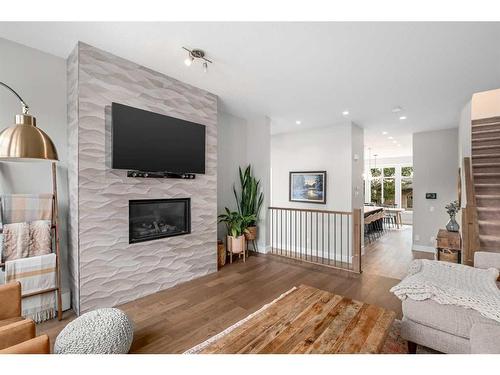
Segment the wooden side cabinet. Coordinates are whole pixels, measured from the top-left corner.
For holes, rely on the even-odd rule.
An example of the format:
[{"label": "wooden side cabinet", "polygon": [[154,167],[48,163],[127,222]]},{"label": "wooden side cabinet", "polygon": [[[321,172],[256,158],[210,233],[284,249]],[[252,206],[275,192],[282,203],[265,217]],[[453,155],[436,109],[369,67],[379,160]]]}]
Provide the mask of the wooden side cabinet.
[{"label": "wooden side cabinet", "polygon": [[462,241],[461,237],[459,232],[450,232],[444,229],[440,229],[437,236],[436,259],[439,260],[455,263],[461,263]]}]

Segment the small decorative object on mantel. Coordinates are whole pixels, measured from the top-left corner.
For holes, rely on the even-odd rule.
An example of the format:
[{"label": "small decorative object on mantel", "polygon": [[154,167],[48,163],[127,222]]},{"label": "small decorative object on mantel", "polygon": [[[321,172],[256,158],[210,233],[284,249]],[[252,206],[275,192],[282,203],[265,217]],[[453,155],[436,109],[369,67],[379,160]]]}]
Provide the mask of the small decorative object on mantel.
[{"label": "small decorative object on mantel", "polygon": [[450,217],[450,219],[446,226],[446,229],[451,232],[458,232],[460,227],[456,220],[455,219],[456,215],[459,210],[459,205],[457,200],[456,200],[445,206],[445,207]]}]

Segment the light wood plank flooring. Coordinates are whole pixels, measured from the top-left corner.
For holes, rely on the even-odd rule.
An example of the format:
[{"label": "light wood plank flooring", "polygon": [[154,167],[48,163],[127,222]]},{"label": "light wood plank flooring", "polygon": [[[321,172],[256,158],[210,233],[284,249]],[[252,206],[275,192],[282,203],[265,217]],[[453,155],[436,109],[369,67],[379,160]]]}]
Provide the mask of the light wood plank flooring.
[{"label": "light wood plank flooring", "polygon": [[[361,301],[377,305],[396,312],[397,316],[401,318],[401,302],[388,290],[400,280],[367,273],[357,276],[348,277],[329,268],[302,263],[298,261],[283,260],[274,255],[258,255],[249,257],[246,263],[239,262],[227,265],[218,272],[174,287],[120,306],[135,321],[135,336],[131,353],[180,353],[207,339],[247,316],[294,286],[304,284]],[[38,333],[48,333],[52,343],[59,332],[75,315],[66,312],[63,321],[52,320],[39,325]]]},{"label": "light wood plank flooring", "polygon": [[364,272],[392,278],[401,279],[407,274],[407,267],[413,259],[434,259],[434,254],[432,253],[417,251],[412,251],[412,226],[405,225],[400,229],[390,229],[379,238],[371,243],[365,244],[365,254],[362,259],[362,268]]},{"label": "light wood plank flooring", "polygon": [[[304,284],[364,302],[374,304],[396,312],[397,318],[401,318],[401,302],[388,291],[406,274],[406,268],[412,259],[433,257],[431,253],[411,252],[411,227],[405,227],[400,230],[391,230],[377,240],[366,246],[366,254],[363,258],[363,274],[359,276],[347,276],[343,273],[329,268],[291,260],[271,255],[261,255],[251,256],[246,263],[238,262],[223,267],[219,272],[194,280],[123,305],[120,307],[131,316],[135,323],[135,336],[132,348],[132,353],[181,353],[221,331],[247,316],[294,286]],[[73,313],[65,312],[63,321],[54,320],[38,325],[38,333],[48,333],[52,343],[62,328],[75,317]]]}]

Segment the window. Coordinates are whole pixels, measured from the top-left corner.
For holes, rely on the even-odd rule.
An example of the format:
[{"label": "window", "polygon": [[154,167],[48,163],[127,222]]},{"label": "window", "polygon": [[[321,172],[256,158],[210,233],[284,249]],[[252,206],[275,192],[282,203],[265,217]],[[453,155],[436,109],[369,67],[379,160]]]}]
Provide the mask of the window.
[{"label": "window", "polygon": [[371,172],[370,185],[370,201],[378,205],[382,204],[382,181],[381,177],[382,173],[382,169],[378,168],[372,168],[370,172]]},{"label": "window", "polygon": [[367,202],[371,202],[377,205],[385,205],[399,207],[409,210],[413,210],[413,167],[404,165],[402,166],[389,166],[391,165],[378,168],[371,168],[366,184]]},{"label": "window", "polygon": [[401,207],[409,210],[413,210],[413,189],[412,185],[413,181],[413,167],[401,167]]}]

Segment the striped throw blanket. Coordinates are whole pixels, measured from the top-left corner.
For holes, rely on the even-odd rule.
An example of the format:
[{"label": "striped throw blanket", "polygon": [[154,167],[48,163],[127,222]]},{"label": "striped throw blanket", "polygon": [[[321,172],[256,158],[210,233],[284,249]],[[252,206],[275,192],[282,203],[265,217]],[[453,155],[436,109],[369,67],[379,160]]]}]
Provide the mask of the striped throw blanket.
[{"label": "striped throw blanket", "polygon": [[2,223],[4,224],[26,222],[30,222],[38,220],[52,220],[52,214],[53,194],[13,194],[11,195],[2,195]]},{"label": "striped throw blanket", "polygon": [[[56,287],[56,255],[52,253],[45,255],[14,260],[5,262],[5,283],[17,281],[21,283],[23,296],[31,293]],[[22,315],[27,318],[31,318],[38,323],[45,320],[54,318],[56,315],[56,292],[51,292],[27,297],[22,299]]]}]

